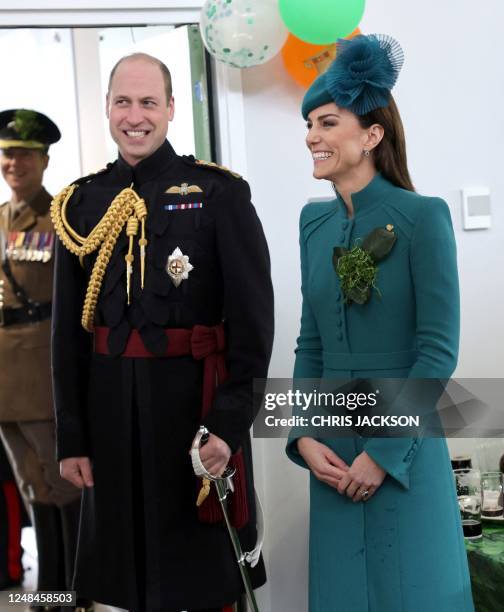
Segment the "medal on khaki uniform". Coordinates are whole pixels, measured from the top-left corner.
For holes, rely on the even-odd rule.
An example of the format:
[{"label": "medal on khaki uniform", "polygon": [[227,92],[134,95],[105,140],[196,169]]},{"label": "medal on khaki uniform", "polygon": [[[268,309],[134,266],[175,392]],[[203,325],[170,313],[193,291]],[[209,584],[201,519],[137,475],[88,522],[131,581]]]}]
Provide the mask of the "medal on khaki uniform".
[{"label": "medal on khaki uniform", "polygon": [[14,241],[14,248],[12,254],[12,259],[15,261],[22,260],[21,256],[24,239],[24,232],[14,232],[15,236]]},{"label": "medal on khaki uniform", "polygon": [[7,239],[7,245],[5,250],[5,254],[7,258],[13,261],[40,262],[45,263],[50,261],[52,257],[54,242],[54,232],[8,232]]},{"label": "medal on khaki uniform", "polygon": [[36,255],[39,238],[40,232],[32,232],[28,234],[29,238],[28,241],[27,258],[26,256],[27,261],[36,261]]},{"label": "medal on khaki uniform", "polygon": [[48,232],[43,234],[44,240],[43,244],[41,262],[46,263],[51,260],[52,256],[54,241],[54,232]]}]

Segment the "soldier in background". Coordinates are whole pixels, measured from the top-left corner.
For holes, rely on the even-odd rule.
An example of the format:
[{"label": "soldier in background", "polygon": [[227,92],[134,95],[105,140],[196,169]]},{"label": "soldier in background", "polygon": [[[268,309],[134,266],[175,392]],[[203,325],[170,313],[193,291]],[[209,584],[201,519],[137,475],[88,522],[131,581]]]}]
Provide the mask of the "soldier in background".
[{"label": "soldier in background", "polygon": [[[71,587],[80,507],[80,491],[60,477],[55,455],[55,430],[50,368],[50,340],[54,234],[49,213],[52,198],[42,185],[43,175],[49,161],[48,147],[60,139],[59,129],[48,117],[35,111],[20,109],[0,112],[0,170],[11,191],[11,199],[0,207],[0,364],[0,432],[23,497],[31,508],[38,552],[38,590],[65,590]],[[34,610],[61,610],[34,606]],[[87,609],[83,604],[78,610]]]}]

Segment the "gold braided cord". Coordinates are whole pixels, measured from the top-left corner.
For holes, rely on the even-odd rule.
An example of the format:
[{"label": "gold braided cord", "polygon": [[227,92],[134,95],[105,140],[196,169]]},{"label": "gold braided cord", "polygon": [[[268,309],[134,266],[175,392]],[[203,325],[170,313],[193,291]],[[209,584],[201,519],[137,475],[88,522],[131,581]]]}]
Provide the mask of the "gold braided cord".
[{"label": "gold braided cord", "polygon": [[126,228],[126,234],[129,238],[129,247],[128,252],[125,257],[127,274],[127,298],[128,306],[131,302],[131,278],[133,271],[133,261],[134,263],[133,247],[134,237],[137,235],[138,231],[139,222],[136,216],[132,216],[128,218]]},{"label": "gold braided cord", "polygon": [[138,199],[134,204],[136,214],[137,218],[141,221],[141,237],[138,242],[140,249],[141,273],[141,289],[145,288],[144,287],[145,267],[145,255],[146,247],[148,243],[145,233],[145,223],[147,215],[147,210],[145,202],[143,199]]},{"label": "gold braided cord", "polygon": [[[74,184],[62,190],[54,199],[51,206],[51,217],[56,233],[62,242],[69,251],[81,258],[98,250],[97,258],[93,267],[88,285],[84,302],[81,321],[84,328],[89,332],[93,331],[94,315],[104,276],[118,238],[124,226],[129,226],[128,234],[132,240],[132,228],[136,227],[135,235],[138,231],[138,221],[142,223],[143,230],[147,213],[145,202],[132,188],[125,188],[115,197],[104,215],[87,237],[80,236],[70,225],[67,219],[66,212],[67,205],[77,186]],[[145,245],[141,244],[142,271],[144,269]],[[129,273],[126,280],[129,286]]]}]

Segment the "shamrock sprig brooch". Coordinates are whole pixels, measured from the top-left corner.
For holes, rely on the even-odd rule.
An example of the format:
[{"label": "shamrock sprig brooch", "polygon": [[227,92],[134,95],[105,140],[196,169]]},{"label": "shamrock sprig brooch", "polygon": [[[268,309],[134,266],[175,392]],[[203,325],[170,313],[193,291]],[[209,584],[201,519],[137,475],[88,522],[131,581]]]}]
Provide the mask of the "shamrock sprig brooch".
[{"label": "shamrock sprig brooch", "polygon": [[343,247],[334,247],[333,254],[333,266],[339,278],[345,303],[349,305],[353,302],[363,304],[369,300],[372,287],[381,295],[376,283],[378,269],[377,262],[383,259],[389,254],[397,239],[392,225],[388,225],[384,228],[378,227],[371,231],[363,240],[361,244],[356,244],[349,250]]},{"label": "shamrock sprig brooch", "polygon": [[29,140],[34,138],[39,134],[43,127],[39,122],[35,111],[24,109],[20,109],[15,112],[14,125],[16,131],[23,140]]}]

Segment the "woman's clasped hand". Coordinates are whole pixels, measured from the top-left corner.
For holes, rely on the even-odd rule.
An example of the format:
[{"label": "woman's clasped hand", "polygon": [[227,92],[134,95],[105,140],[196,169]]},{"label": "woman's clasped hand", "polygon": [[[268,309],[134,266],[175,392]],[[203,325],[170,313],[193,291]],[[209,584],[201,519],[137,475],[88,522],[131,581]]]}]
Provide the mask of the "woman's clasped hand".
[{"label": "woman's clasped hand", "polygon": [[385,471],[364,451],[358,455],[349,467],[337,454],[324,444],[312,438],[303,437],[297,440],[298,450],[316,478],[334,488],[342,495],[346,495],[355,502],[366,501],[370,499],[381,485],[386,475]]}]

